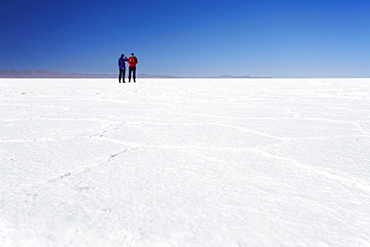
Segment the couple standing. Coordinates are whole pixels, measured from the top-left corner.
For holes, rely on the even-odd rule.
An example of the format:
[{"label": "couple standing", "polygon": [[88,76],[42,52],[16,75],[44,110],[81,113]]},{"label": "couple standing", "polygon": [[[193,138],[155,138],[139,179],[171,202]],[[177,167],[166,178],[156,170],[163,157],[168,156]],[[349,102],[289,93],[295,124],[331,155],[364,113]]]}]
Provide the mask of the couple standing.
[{"label": "couple standing", "polygon": [[134,53],[131,53],[131,55],[128,59],[123,53],[121,56],[118,61],[119,71],[119,83],[121,83],[121,79],[123,79],[123,83],[125,83],[125,62],[127,61],[129,64],[129,76],[128,78],[130,83],[131,79],[131,74],[133,74],[133,81],[136,82],[136,64],[138,63],[138,59],[134,56]]}]

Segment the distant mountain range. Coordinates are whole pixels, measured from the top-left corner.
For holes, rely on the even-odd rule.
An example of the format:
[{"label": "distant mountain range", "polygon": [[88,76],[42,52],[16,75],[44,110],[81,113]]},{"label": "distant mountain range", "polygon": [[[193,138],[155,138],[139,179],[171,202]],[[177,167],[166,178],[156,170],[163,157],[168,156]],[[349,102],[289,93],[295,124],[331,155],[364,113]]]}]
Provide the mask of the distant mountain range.
[{"label": "distant mountain range", "polygon": [[[76,73],[58,72],[45,69],[25,69],[23,70],[0,70],[0,78],[115,78],[119,75],[115,74],[103,74],[81,73]],[[138,74],[137,77],[140,78],[184,78],[180,77],[168,75],[156,75]],[[223,76],[212,77],[212,76],[204,78],[257,78],[255,77],[245,76],[241,76],[221,75]]]},{"label": "distant mountain range", "polygon": [[110,78],[117,77],[116,75],[110,74],[98,74],[78,73],[74,73],[58,72],[45,69],[27,69],[23,70],[0,70],[0,78]]}]

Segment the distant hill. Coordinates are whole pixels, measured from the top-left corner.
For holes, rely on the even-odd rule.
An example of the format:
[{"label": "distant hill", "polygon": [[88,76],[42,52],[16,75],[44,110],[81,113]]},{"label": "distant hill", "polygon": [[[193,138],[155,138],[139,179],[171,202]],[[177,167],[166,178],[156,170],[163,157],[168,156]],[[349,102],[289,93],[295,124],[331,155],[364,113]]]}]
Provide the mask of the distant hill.
[{"label": "distant hill", "polygon": [[26,69],[24,70],[0,70],[0,77],[3,78],[109,78],[116,77],[116,75],[108,74],[98,74],[76,73],[72,73],[58,72],[45,69]]},{"label": "distant hill", "polygon": [[[81,73],[77,73],[59,72],[53,71],[46,69],[25,69],[23,70],[0,70],[0,78],[117,78],[118,74],[103,74]],[[183,77],[179,77],[168,75],[156,75],[138,74],[137,77],[140,78],[185,78]],[[211,77],[203,77],[206,78],[255,78],[257,77],[243,76],[221,75],[223,76]],[[191,78],[190,76],[186,78]]]},{"label": "distant hill", "polygon": [[[25,69],[23,70],[0,70],[0,78],[116,78],[119,74],[102,74],[82,73],[75,73],[59,72],[53,71],[46,69]],[[175,76],[165,75],[156,75],[138,74],[137,77],[142,78],[176,78]]]},{"label": "distant hill", "polygon": [[247,76],[239,76],[225,75],[220,75],[222,76],[210,77],[208,78],[253,78],[255,77]]}]

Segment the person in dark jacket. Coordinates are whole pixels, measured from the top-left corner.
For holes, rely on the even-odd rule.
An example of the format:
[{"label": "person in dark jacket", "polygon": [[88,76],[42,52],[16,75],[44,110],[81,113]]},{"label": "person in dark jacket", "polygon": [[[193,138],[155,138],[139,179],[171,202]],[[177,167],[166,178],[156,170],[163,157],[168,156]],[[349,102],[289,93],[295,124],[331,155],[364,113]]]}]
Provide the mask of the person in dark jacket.
[{"label": "person in dark jacket", "polygon": [[131,80],[131,74],[133,74],[133,79],[135,83],[136,81],[136,64],[138,63],[138,59],[134,56],[134,53],[131,53],[131,55],[128,59],[129,67],[129,83]]},{"label": "person in dark jacket", "polygon": [[122,54],[118,61],[119,73],[119,83],[121,83],[121,78],[123,81],[124,84],[125,82],[125,62],[129,60],[124,56],[126,55]]}]

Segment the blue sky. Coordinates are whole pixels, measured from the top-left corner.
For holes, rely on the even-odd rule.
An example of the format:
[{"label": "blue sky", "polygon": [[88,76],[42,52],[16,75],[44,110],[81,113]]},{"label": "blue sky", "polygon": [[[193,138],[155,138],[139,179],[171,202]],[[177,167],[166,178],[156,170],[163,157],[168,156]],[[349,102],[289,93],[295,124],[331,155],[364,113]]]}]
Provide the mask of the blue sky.
[{"label": "blue sky", "polygon": [[101,73],[117,73],[117,59],[121,53],[128,55],[133,51],[139,59],[138,72],[155,75],[196,76],[238,75],[284,77],[370,77],[370,0],[280,0],[223,0],[156,0],[92,0],[32,1],[21,0],[11,1],[0,2],[0,20],[1,24],[0,41],[1,54],[0,61],[0,69],[14,69],[41,68],[64,72]]}]

